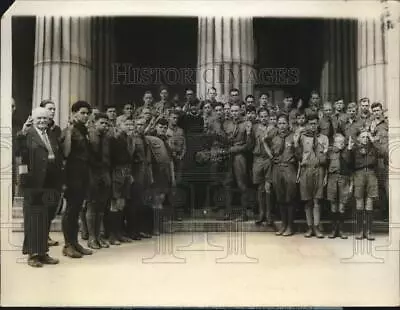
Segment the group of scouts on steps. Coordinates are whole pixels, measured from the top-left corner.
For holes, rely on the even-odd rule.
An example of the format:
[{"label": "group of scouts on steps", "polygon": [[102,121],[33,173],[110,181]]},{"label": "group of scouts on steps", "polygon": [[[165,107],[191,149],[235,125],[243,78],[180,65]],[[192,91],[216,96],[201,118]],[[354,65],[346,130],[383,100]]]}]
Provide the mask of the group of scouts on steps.
[{"label": "group of scouts on steps", "polygon": [[[88,247],[95,250],[160,234],[166,204],[172,205],[173,219],[180,220],[175,211],[173,190],[188,174],[201,175],[197,170],[208,173],[224,190],[225,220],[246,221],[249,204],[248,194],[251,187],[257,189],[258,218],[254,224],[260,225],[264,222],[275,229],[277,235],[290,236],[295,233],[294,223],[295,209],[299,201],[303,202],[308,227],[304,237],[324,238],[320,223],[321,206],[324,200],[330,201],[332,228],[329,238],[348,238],[343,231],[344,213],[353,197],[356,207],[356,238],[372,240],[373,202],[380,195],[388,196],[388,126],[382,104],[365,98],[345,104],[343,100],[321,103],[319,93],[312,92],[306,108],[301,99],[295,104],[292,95],[285,95],[282,103],[273,103],[267,93],[261,94],[257,102],[254,96],[248,95],[243,103],[238,89],[231,89],[226,102],[218,102],[216,89],[212,86],[208,91],[208,99],[200,101],[191,89],[186,90],[184,103],[176,96],[170,101],[167,87],[160,87],[160,102],[153,103],[153,94],[149,91],[144,93],[142,106],[137,107],[132,103],[125,104],[121,115],[117,116],[117,106],[106,106],[103,112],[84,101],[78,101],[72,105],[70,122],[63,131],[54,122],[56,103],[46,99],[32,113],[17,136],[19,154],[22,158],[21,183],[25,190],[24,209],[25,238],[23,252],[29,255],[28,264],[33,267],[40,267],[44,264],[58,264],[58,260],[48,255],[48,247],[59,243],[49,238],[49,229],[62,196],[66,198],[66,207],[61,221],[65,242],[62,252],[66,257],[79,258],[94,253],[78,243],[79,230]],[[201,184],[194,181],[194,202],[202,207],[204,192]],[[233,208],[233,187],[240,191],[240,209]],[[280,211],[281,227],[274,226],[274,206]],[[49,190],[53,192],[54,199],[42,199]]]}]

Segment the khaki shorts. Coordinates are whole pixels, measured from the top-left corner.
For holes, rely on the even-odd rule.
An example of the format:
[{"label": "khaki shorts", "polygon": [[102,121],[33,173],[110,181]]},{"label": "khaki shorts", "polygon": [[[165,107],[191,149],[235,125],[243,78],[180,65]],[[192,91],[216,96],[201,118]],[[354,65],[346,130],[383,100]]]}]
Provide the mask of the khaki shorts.
[{"label": "khaki shorts", "polygon": [[309,201],[315,199],[324,199],[323,191],[324,192],[323,180],[324,181],[324,167],[308,167],[306,166],[301,168],[300,183],[300,192],[301,200],[305,201]]},{"label": "khaki shorts", "polygon": [[338,202],[343,204],[347,204],[351,196],[350,189],[350,178],[349,176],[341,175],[337,173],[333,173],[335,174],[329,174],[328,176],[327,193],[327,200],[331,201],[332,202]]},{"label": "khaki shorts", "polygon": [[362,169],[355,171],[354,176],[354,195],[356,199],[373,198],[378,198],[378,183],[376,173],[374,170],[366,168],[368,169]]},{"label": "khaki shorts", "polygon": [[253,184],[261,184],[267,182],[271,182],[272,180],[272,164],[271,159],[262,157],[255,156],[257,157],[254,157],[252,173]]}]

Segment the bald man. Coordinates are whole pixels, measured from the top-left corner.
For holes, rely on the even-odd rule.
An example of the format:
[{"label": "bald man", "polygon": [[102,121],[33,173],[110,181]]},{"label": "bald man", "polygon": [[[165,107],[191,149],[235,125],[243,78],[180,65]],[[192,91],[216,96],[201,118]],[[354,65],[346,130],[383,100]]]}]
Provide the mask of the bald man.
[{"label": "bald man", "polygon": [[32,267],[41,267],[45,264],[58,264],[59,260],[48,256],[48,246],[49,218],[53,212],[54,206],[57,206],[61,188],[62,154],[58,143],[53,135],[48,135],[47,130],[50,119],[49,111],[44,108],[38,107],[32,111],[31,121],[29,126],[24,125],[22,132],[18,137],[22,159],[22,164],[19,168],[19,172],[21,176],[21,183],[24,193],[24,204],[23,208],[24,216],[24,233],[23,254],[29,254],[28,265]]}]

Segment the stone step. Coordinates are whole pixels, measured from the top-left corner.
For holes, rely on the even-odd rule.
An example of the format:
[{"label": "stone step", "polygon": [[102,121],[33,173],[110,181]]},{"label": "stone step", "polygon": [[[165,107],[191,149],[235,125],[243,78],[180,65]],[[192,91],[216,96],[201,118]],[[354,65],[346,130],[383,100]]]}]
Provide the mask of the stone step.
[{"label": "stone step", "polygon": [[[264,232],[273,231],[272,228],[265,225],[255,225],[254,221],[250,221],[239,223],[229,221],[225,221],[205,219],[206,220],[198,219],[187,219],[189,220],[164,222],[164,232],[220,232],[237,231],[237,230],[245,232]],[[388,233],[389,229],[389,225],[388,222],[380,221],[374,221],[373,232]],[[23,232],[23,218],[14,218],[12,227],[14,232]],[[61,220],[61,216],[57,216],[53,221],[51,227],[51,231],[56,232],[62,232]],[[295,221],[297,231],[306,231],[306,222],[303,220]],[[344,222],[344,230],[347,232],[351,232],[354,228],[352,221],[349,220]],[[329,221],[321,221],[325,232],[330,231],[331,225]],[[281,223],[278,221],[275,223],[279,226]]]}]

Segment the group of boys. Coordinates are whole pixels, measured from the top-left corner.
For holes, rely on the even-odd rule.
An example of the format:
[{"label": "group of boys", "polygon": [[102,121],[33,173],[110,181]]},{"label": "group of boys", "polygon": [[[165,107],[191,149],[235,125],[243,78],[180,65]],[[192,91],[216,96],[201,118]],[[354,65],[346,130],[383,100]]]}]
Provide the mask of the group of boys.
[{"label": "group of boys", "polygon": [[[67,202],[62,222],[65,243],[63,254],[74,259],[94,253],[78,243],[79,228],[90,249],[98,249],[160,234],[161,223],[154,223],[152,212],[162,209],[167,200],[173,205],[171,190],[182,180],[182,175],[195,172],[199,166],[199,156],[204,150],[210,154],[206,171],[210,177],[216,176],[225,193],[225,220],[246,221],[247,217],[249,187],[256,187],[259,212],[258,225],[264,222],[275,228],[277,235],[289,236],[294,234],[294,214],[299,194],[304,204],[307,226],[305,237],[324,237],[320,227],[321,202],[325,199],[330,201],[333,229],[330,237],[347,238],[343,231],[344,211],[353,195],[356,202],[356,239],[374,239],[371,233],[373,202],[381,191],[387,195],[388,187],[388,126],[381,103],[370,103],[369,98],[362,98],[358,104],[351,102],[345,107],[343,100],[321,103],[318,92],[311,92],[308,107],[304,108],[301,99],[295,106],[292,96],[286,95],[281,105],[271,102],[268,94],[261,94],[257,103],[254,96],[248,95],[243,103],[238,89],[231,89],[225,103],[217,101],[217,90],[213,87],[208,90],[208,99],[199,101],[189,88],[184,102],[168,100],[168,88],[161,87],[159,102],[154,103],[151,91],[144,92],[142,107],[130,103],[124,104],[122,115],[118,116],[116,106],[108,106],[101,112],[84,101],[73,103],[70,124],[62,131],[51,119],[47,133],[55,135],[60,144],[64,159],[63,188]],[[233,187],[238,187],[241,196],[239,210],[233,208]],[[282,224],[279,229],[274,226],[273,205],[278,205]],[[50,111],[54,119],[55,103],[47,99],[40,105]],[[195,186],[195,199],[201,206],[202,186]],[[49,238],[49,246],[58,244]]]}]

